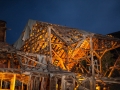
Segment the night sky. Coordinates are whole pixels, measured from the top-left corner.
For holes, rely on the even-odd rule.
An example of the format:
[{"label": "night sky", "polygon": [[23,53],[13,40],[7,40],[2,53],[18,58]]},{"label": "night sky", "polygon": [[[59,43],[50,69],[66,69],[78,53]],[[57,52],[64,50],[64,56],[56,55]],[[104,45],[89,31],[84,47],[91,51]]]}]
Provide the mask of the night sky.
[{"label": "night sky", "polygon": [[0,18],[1,20],[5,20],[7,23],[7,28],[9,28],[12,30],[7,30],[7,42],[11,44],[15,42],[18,38],[23,30],[28,20],[28,19],[32,19],[41,21],[46,22],[67,26],[84,30],[91,32],[101,34],[105,34],[103,35],[110,33],[115,32],[120,30],[120,0],[0,0]]}]

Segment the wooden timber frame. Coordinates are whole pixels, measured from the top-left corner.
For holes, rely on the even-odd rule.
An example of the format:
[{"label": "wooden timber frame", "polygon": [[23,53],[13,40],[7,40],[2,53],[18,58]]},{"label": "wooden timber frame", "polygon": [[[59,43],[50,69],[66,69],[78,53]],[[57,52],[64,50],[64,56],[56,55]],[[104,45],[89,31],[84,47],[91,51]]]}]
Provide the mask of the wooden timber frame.
[{"label": "wooden timber frame", "polygon": [[[45,81],[48,79],[47,83],[49,82],[47,90],[62,90],[66,90],[67,87],[72,86],[70,90],[81,87],[85,89],[88,90],[95,90],[95,83],[100,82],[104,82],[104,79],[102,78],[104,74],[102,68],[102,58],[107,51],[120,47],[120,40],[112,37],[110,36],[101,35],[80,30],[73,28],[66,27],[54,24],[47,23],[45,22],[41,22],[34,20],[29,20],[23,31],[23,32],[19,38],[13,46],[14,46],[14,50],[7,50],[2,48],[1,53],[1,57],[5,57],[1,60],[1,64],[7,63],[7,72],[12,70],[16,77],[16,71],[15,73],[14,69],[18,71],[19,69],[23,72],[22,74],[26,73],[30,78],[32,78],[30,82],[36,84],[29,84],[31,88],[32,89],[28,89],[31,90],[36,87],[36,90],[46,90],[42,88],[38,89],[39,85],[35,83],[37,79],[38,83],[43,84],[42,82],[38,80],[42,76],[40,76],[40,72],[44,79],[44,77],[48,77]],[[91,84],[86,86],[83,87],[83,84],[87,82],[87,83]],[[25,89],[29,85],[23,85]],[[37,74],[38,74],[37,78],[33,76]],[[111,76],[112,70],[111,71],[109,75],[110,76]],[[77,86],[73,84],[77,82]],[[56,82],[55,84],[50,82],[54,82],[52,81]],[[2,67],[3,72],[5,72],[3,69]],[[50,85],[53,84],[55,85]],[[54,86],[56,87],[51,87]]]},{"label": "wooden timber frame", "polygon": [[40,72],[42,73],[38,72],[28,72],[31,74],[22,73],[8,72],[9,70],[10,72],[10,69],[6,69],[7,72],[3,72],[0,73],[0,82],[1,82],[0,86],[0,90],[68,90],[66,89],[71,90],[73,90],[75,87],[75,81],[74,77],[75,79],[74,75],[70,75],[73,73],[70,74],[70,73],[63,72],[65,73],[46,73]]},{"label": "wooden timber frame", "polygon": [[[112,37],[110,36],[105,36],[88,32],[81,30],[75,29],[53,24],[42,22],[37,21],[33,20],[29,20],[22,34],[19,39],[18,39],[14,45],[15,48],[21,50],[25,52],[41,54],[46,55],[50,58],[49,59],[48,61],[53,64],[62,68],[62,69],[70,71],[73,67],[75,65],[80,61],[85,60],[86,60],[89,65],[91,62],[91,48],[90,43],[92,43],[92,49],[93,47],[92,53],[93,51],[93,56],[97,58],[98,60],[99,67],[98,71],[96,68],[96,73],[102,73],[101,59],[106,52],[113,49],[120,47],[120,40]],[[84,68],[83,70],[88,73],[89,72],[88,70]],[[92,38],[91,42],[90,39],[90,38]]]},{"label": "wooden timber frame", "polygon": [[[41,22],[34,20],[29,20],[22,34],[19,39],[18,39],[14,45],[15,48],[24,52],[40,54],[48,56],[47,57],[47,63],[51,63],[53,65],[61,68],[61,69],[73,72],[78,73],[82,75],[86,75],[86,73],[89,77],[90,75],[91,85],[90,89],[93,90],[95,89],[95,78],[99,77],[103,77],[104,74],[102,68],[102,58],[107,51],[112,50],[116,48],[120,47],[120,40],[111,36],[109,36],[101,35],[80,30],[73,28],[66,27],[54,24],[47,23],[45,22]],[[81,63],[84,61],[85,63],[85,65]]]},{"label": "wooden timber frame", "polygon": [[2,47],[0,47],[0,84],[0,90],[65,90],[68,88],[70,89],[68,90],[73,90],[75,87],[75,74],[71,72],[65,71],[51,64],[48,64],[46,59],[47,59],[45,55],[41,55],[37,54],[24,52],[16,50],[16,49],[9,45],[5,43],[1,42]]}]

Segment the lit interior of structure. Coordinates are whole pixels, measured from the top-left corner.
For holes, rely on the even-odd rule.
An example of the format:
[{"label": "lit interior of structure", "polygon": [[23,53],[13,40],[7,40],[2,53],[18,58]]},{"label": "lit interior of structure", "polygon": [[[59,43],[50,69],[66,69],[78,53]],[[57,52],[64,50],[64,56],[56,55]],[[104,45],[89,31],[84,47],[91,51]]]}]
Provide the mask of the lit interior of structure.
[{"label": "lit interior of structure", "polygon": [[[112,37],[110,36],[105,36],[88,32],[81,30],[76,29],[62,26],[33,20],[29,20],[21,35],[12,47],[4,42],[1,42],[0,51],[0,74],[1,88],[0,90],[36,90],[70,90],[77,90],[78,86],[83,85],[82,82],[86,80],[90,81],[90,77],[94,74],[95,78],[102,76],[110,77],[113,71],[112,70],[106,75],[104,71],[103,73],[102,66],[102,61],[101,59],[106,52],[113,49],[120,47],[120,40]],[[89,88],[93,88],[89,85],[88,86]],[[94,64],[94,68],[93,69],[92,64]],[[101,80],[97,80],[100,81],[101,83]],[[88,87],[83,87],[86,88]],[[94,69],[94,73],[93,72]]]}]

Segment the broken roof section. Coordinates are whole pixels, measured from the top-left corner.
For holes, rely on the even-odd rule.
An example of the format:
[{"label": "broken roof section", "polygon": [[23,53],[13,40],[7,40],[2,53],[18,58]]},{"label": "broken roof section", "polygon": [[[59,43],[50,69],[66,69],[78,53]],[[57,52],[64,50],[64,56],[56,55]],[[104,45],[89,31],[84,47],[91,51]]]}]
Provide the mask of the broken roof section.
[{"label": "broken roof section", "polygon": [[[114,49],[118,47],[120,47],[120,40],[115,38],[103,35],[96,34],[73,28],[71,28],[54,24],[47,23],[45,22],[41,22],[33,20],[29,20],[23,32],[20,37],[16,42],[14,45],[15,48],[22,51],[30,53],[34,53],[47,56],[48,60],[49,61],[56,66],[60,66],[63,69],[71,70],[74,65],[78,63],[78,61],[83,60],[85,60],[86,57],[90,58],[91,53],[90,38],[92,38],[91,42],[93,46],[94,54],[97,58],[101,59],[101,58],[105,53],[106,52],[112,49]],[[92,62],[88,62],[90,66],[91,63]],[[88,72],[87,69],[86,71]]]},{"label": "broken roof section", "polygon": [[[40,22],[39,21],[33,20],[30,19],[24,29],[23,32],[19,38],[15,43],[14,46],[16,49],[20,49],[24,43],[24,41],[28,39],[32,33],[33,27],[37,22],[39,22],[39,25],[40,24],[42,25],[40,26],[47,27],[51,27],[53,33],[57,35],[59,37],[61,37],[59,38],[63,40],[61,41],[63,41],[67,44],[71,44],[76,42],[80,40],[82,38],[77,38],[82,36],[85,37],[83,36],[93,35],[94,33],[87,32],[82,30],[74,29],[76,28],[71,28],[63,26],[58,25],[56,24],[52,24],[44,22]],[[43,27],[39,28],[42,29],[42,28]]]},{"label": "broken roof section", "polygon": [[22,33],[19,38],[15,43],[14,46],[16,49],[20,49],[21,47],[24,43],[24,41],[28,39],[32,30],[32,26],[37,22],[34,20],[29,20]]}]

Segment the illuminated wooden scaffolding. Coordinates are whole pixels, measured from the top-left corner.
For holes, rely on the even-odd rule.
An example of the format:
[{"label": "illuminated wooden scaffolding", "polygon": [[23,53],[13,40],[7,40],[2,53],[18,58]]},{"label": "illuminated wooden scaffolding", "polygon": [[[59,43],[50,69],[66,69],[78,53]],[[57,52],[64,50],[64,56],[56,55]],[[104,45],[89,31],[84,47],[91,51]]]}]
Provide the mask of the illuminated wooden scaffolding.
[{"label": "illuminated wooden scaffolding", "polygon": [[[79,62],[84,60],[86,61],[88,66],[92,65],[91,64],[91,48],[90,44],[91,42],[92,44],[92,48],[93,48],[92,52],[93,54],[93,58],[96,57],[95,64],[97,63],[98,64],[98,68],[99,69],[95,68],[95,72],[101,74],[102,72],[102,68],[101,59],[106,52],[113,49],[120,47],[120,40],[118,39],[116,39],[110,36],[106,36],[92,33],[81,30],[66,27],[53,24],[46,23],[33,20],[29,20],[27,25],[26,25],[25,29],[22,34],[18,40],[14,45],[15,48],[21,50],[25,52],[34,53],[45,55],[47,55],[48,59],[48,61],[56,66],[58,66],[63,69],[66,70],[71,71],[73,67],[79,63]],[[81,64],[81,69],[82,73],[89,73],[89,70],[85,67],[82,65]],[[90,38],[92,39],[90,43],[90,41]]]},{"label": "illuminated wooden scaffolding", "polygon": [[[71,90],[75,87],[75,74],[70,72],[64,71],[61,69],[57,67],[47,63],[47,58],[45,55],[41,55],[32,53],[30,53],[19,51],[7,44],[2,42],[0,45],[2,45],[0,49],[0,80],[1,82],[0,87],[1,85],[0,90],[47,90],[57,90],[59,87],[59,90],[64,90],[72,85],[71,88]],[[69,83],[69,85],[66,84]]]},{"label": "illuminated wooden scaffolding", "polygon": [[[104,74],[102,68],[102,58],[105,53],[110,50],[120,47],[120,40],[112,37],[113,36],[106,36],[92,33],[81,30],[76,29],[48,23],[36,21],[34,20],[29,20],[23,31],[21,35],[14,45],[13,44],[14,48],[6,50],[6,46],[5,49],[1,48],[1,57],[5,56],[4,57],[1,62],[4,67],[3,63],[7,62],[7,69],[3,70],[3,66],[2,68],[3,72],[3,77],[5,75],[4,70],[8,72],[12,72],[14,73],[12,77],[19,81],[19,82],[25,84],[20,86],[18,90],[21,90],[23,87],[30,90],[45,90],[44,85],[39,85],[45,83],[43,82],[47,82],[49,84],[45,84],[45,87],[50,90],[64,90],[70,86],[68,85],[73,86],[68,90],[73,90],[74,87],[75,89],[75,82],[79,83],[79,85],[81,85],[86,81],[90,80],[88,81],[91,83],[91,87],[88,87],[92,90],[96,89],[95,88],[95,78],[98,78],[103,77]],[[18,78],[24,78],[25,75],[28,79],[29,83],[21,82],[23,81]],[[77,79],[76,81],[75,75],[72,72],[76,73]],[[51,87],[54,86],[50,84],[55,84],[55,87]],[[60,82],[62,84],[58,84],[58,80]],[[21,73],[21,76],[17,75]],[[50,83],[54,81],[55,83]],[[64,81],[67,83],[62,83]],[[111,71],[110,75],[113,72]],[[5,57],[6,55],[7,57],[6,59]],[[9,81],[11,80],[10,78]]]}]

